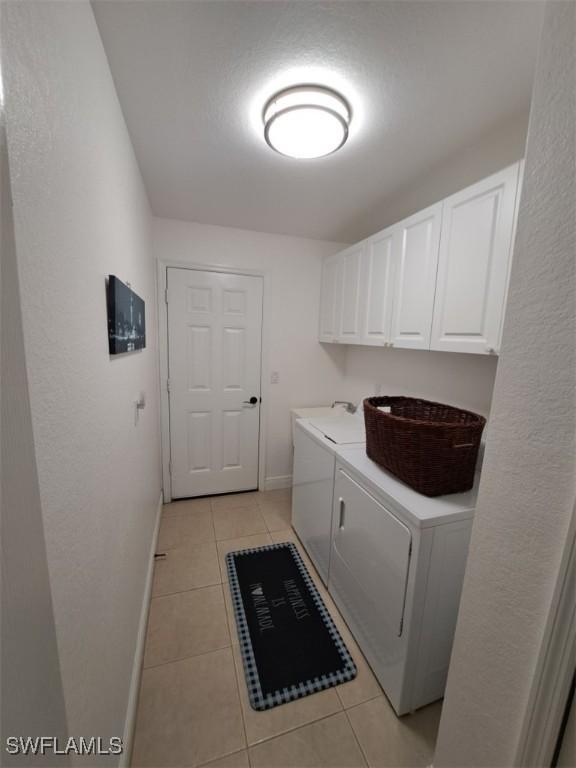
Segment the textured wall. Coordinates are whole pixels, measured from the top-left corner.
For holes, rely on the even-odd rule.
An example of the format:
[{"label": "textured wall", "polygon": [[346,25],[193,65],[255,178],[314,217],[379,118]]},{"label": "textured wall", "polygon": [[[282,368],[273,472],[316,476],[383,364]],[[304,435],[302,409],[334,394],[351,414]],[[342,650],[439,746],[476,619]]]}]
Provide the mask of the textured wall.
[{"label": "textured wall", "polygon": [[349,346],[346,353],[344,388],[345,399],[358,400],[363,396],[380,392],[384,394],[404,394],[444,402],[471,410],[485,415],[489,414],[498,359],[490,356],[433,351],[402,349],[384,349],[377,347]]},{"label": "textured wall", "polygon": [[157,258],[185,263],[213,264],[246,269],[263,270],[269,278],[265,320],[269,342],[269,365],[263,376],[269,378],[271,370],[280,372],[279,384],[270,385],[269,403],[263,402],[263,408],[267,409],[267,443],[266,478],[287,478],[292,473],[291,429],[289,411],[292,407],[325,404],[338,397],[344,366],[344,348],[318,344],[319,301],[322,257],[341,249],[342,245],[313,240],[155,218],[153,226],[154,252]]},{"label": "textured wall", "polygon": [[[1,679],[0,728],[3,749],[6,737],[23,734],[51,734],[64,737],[67,732],[66,716],[54,621],[34,448],[23,340],[20,301],[3,108],[0,102],[0,168],[2,184],[0,190],[1,221],[0,308],[0,382],[0,482],[1,615],[2,638],[1,647]],[[60,765],[67,764],[67,759],[50,755],[33,763]],[[3,755],[2,765],[18,765],[22,758]]]},{"label": "textured wall", "polygon": [[492,417],[447,690],[434,765],[439,768],[446,766],[514,766],[534,670],[575,497],[576,414],[575,397],[576,371],[574,333],[576,320],[575,147],[576,3],[550,1],[546,11],[529,126],[525,174],[502,351],[495,384]]},{"label": "textured wall", "polygon": [[522,111],[479,135],[465,147],[438,158],[424,171],[405,181],[401,188],[369,208],[357,223],[358,229],[367,235],[377,231],[429,206],[491,174],[501,170],[524,156],[528,118],[528,111]]},{"label": "textured wall", "polygon": [[[80,0],[73,2],[3,2],[3,69],[6,80],[7,132],[13,191],[16,247],[21,291],[23,326],[42,514],[58,646],[69,729],[74,735],[122,736],[151,540],[160,490],[155,273],[149,246],[149,207],[90,5]],[[105,292],[105,276],[111,272],[128,282],[146,300],[148,345],[145,351],[112,359],[108,355]],[[134,402],[140,391],[146,392],[148,405],[136,423]]]}]

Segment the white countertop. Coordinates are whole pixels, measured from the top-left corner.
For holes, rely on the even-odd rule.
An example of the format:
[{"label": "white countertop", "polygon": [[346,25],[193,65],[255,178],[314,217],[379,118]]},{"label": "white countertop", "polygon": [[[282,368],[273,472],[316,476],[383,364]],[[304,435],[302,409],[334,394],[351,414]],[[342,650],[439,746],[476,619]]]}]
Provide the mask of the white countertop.
[{"label": "white countertop", "polygon": [[381,498],[385,505],[389,507],[417,527],[427,527],[452,522],[456,519],[465,519],[473,517],[476,504],[480,474],[476,474],[474,488],[467,492],[430,498],[415,491],[371,460],[366,454],[365,445],[334,447],[337,460],[346,468],[357,474],[361,483],[372,493]]}]

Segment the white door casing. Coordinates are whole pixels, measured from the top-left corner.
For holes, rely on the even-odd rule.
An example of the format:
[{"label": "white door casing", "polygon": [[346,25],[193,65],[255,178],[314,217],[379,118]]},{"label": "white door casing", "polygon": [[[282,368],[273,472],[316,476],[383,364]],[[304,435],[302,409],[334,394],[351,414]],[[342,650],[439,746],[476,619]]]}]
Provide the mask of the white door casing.
[{"label": "white door casing", "polygon": [[509,167],[444,200],[436,293],[432,326],[431,349],[460,352],[497,353],[505,304],[514,225],[514,215],[518,184],[519,163]]},{"label": "white door casing", "polygon": [[430,344],[431,324],[434,301],[442,209],[442,203],[438,203],[400,222],[400,241],[395,266],[395,283],[391,341],[392,346],[420,349],[428,349]]},{"label": "white door casing", "polygon": [[[261,277],[179,268],[167,268],[169,396],[172,498],[179,498],[254,489],[258,487],[258,453],[260,410],[262,313],[263,281]],[[247,402],[256,397],[256,403]]]}]

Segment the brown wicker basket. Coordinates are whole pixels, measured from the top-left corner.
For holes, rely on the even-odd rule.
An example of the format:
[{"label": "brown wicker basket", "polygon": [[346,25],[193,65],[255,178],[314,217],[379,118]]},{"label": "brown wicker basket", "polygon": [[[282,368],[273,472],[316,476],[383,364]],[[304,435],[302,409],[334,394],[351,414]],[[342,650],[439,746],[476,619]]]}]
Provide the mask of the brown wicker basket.
[{"label": "brown wicker basket", "polygon": [[[466,491],[472,488],[481,435],[486,422],[485,418],[474,413],[447,405],[403,396],[370,397],[363,401],[366,430],[366,452],[369,457],[418,492],[427,496],[435,496]],[[377,409],[383,406],[390,406],[390,414]]]}]

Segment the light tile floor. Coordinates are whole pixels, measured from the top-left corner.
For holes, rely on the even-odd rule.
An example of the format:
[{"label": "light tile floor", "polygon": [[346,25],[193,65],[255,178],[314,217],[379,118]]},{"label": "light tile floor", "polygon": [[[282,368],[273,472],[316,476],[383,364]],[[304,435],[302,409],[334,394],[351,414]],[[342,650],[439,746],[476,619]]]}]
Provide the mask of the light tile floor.
[{"label": "light tile floor", "polygon": [[[155,768],[172,766],[224,768],[355,768],[361,766],[389,768],[403,766],[421,768],[431,764],[440,713],[440,702],[403,718],[396,717],[363,656],[291,528],[289,490],[229,495],[174,503],[164,506],[157,550],[166,553],[166,559],[156,561],[132,760],[132,766]],[[230,551],[282,541],[295,541],[357,665],[359,674],[353,681],[264,712],[255,712],[249,705],[223,557]]]}]

